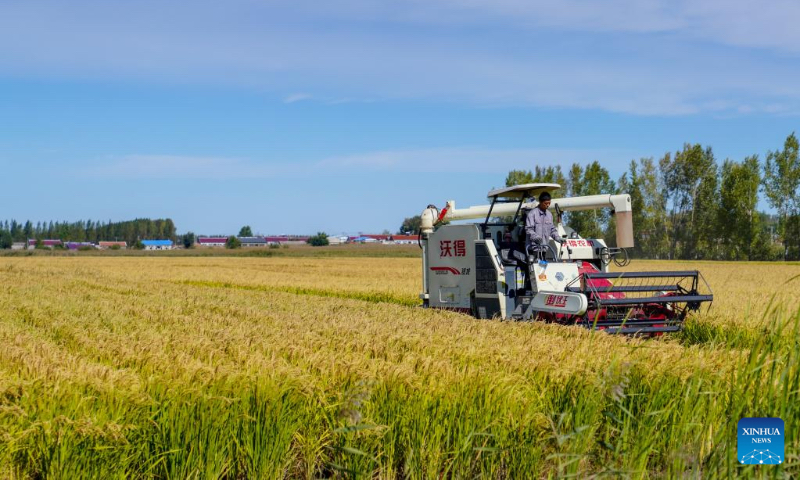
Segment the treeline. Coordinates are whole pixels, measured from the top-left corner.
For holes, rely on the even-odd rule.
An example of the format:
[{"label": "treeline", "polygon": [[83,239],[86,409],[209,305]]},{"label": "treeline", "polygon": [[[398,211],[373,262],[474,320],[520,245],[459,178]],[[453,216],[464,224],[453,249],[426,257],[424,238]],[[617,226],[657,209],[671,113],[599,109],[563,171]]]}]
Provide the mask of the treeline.
[{"label": "treeline", "polygon": [[[766,152],[763,163],[756,154],[739,161],[727,159],[718,163],[710,147],[686,144],[681,151],[666,154],[658,160],[647,158],[631,161],[626,172],[616,182],[597,161],[585,166],[574,163],[566,173],[558,166],[537,167],[532,171],[514,170],[506,178],[506,186],[534,182],[560,183],[563,189],[553,197],[590,195],[616,192],[630,194],[633,208],[635,248],[629,253],[639,258],[672,259],[768,260],[800,260],[800,162],[797,138],[793,132],[785,141],[782,149]],[[612,214],[606,210],[567,213],[566,223],[586,238],[604,238],[610,244],[614,244],[615,228]],[[777,212],[773,216],[757,209],[761,198]]]},{"label": "treeline", "polygon": [[34,224],[30,221],[20,223],[15,220],[7,220],[0,222],[0,248],[10,248],[12,242],[23,242],[29,239],[41,240],[46,239],[57,239],[76,242],[125,241],[132,246],[137,240],[156,239],[167,239],[175,241],[177,237],[175,225],[171,219],[139,219],[117,222],[87,221],[65,222],[38,222]]}]

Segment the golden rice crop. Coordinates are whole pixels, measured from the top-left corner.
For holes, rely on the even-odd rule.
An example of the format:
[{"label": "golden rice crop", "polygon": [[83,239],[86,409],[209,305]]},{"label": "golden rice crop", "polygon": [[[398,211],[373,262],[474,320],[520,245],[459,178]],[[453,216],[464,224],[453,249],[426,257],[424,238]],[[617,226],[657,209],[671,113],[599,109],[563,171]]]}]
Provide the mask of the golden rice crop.
[{"label": "golden rice crop", "polygon": [[[16,477],[224,477],[273,478],[365,475],[386,478],[561,476],[600,473],[624,476],[755,473],[735,463],[735,422],[740,415],[784,417],[787,431],[798,429],[800,376],[796,338],[798,296],[791,279],[800,269],[792,265],[717,263],[698,264],[716,294],[713,308],[694,317],[683,334],[652,340],[625,339],[563,326],[475,320],[463,315],[417,308],[421,266],[416,258],[182,258],[34,257],[0,259],[0,472]],[[633,262],[636,269],[699,268],[675,262]],[[787,438],[787,453],[798,454],[798,438]],[[780,468],[797,473],[796,456]]]}]

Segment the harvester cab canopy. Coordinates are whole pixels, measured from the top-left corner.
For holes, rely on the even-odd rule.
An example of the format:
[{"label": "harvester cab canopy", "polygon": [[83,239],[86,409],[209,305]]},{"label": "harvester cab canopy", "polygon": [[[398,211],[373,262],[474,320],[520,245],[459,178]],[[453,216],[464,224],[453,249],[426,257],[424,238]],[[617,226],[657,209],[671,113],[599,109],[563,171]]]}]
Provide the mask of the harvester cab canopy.
[{"label": "harvester cab canopy", "polygon": [[541,193],[548,192],[562,188],[559,184],[549,183],[529,183],[491,190],[486,196],[492,201],[482,227],[485,232],[493,211],[496,204],[501,203],[518,203],[513,217],[510,222],[505,225],[511,226],[516,225],[525,202],[530,199],[536,201]]},{"label": "harvester cab canopy", "polygon": [[496,198],[507,199],[514,199],[523,200],[527,198],[538,198],[539,195],[544,192],[550,192],[561,188],[560,184],[546,183],[529,183],[491,190],[487,196],[494,201]]}]

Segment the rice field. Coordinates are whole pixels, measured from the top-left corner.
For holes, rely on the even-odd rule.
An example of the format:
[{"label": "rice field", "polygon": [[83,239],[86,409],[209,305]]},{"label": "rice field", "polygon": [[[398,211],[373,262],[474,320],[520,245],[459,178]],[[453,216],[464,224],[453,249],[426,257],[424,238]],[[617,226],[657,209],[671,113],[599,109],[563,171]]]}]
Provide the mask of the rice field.
[{"label": "rice field", "polygon": [[[355,257],[35,257],[0,257],[0,478],[463,478],[664,477],[799,476],[800,464],[800,266],[791,264],[634,262],[628,270],[700,269],[716,295],[711,309],[693,317],[682,333],[651,340],[623,338],[557,325],[476,320],[463,315],[417,308],[421,268],[419,259]],[[781,416],[786,426],[786,461],[782,466],[739,466],[736,457],[736,423],[742,416]]]}]

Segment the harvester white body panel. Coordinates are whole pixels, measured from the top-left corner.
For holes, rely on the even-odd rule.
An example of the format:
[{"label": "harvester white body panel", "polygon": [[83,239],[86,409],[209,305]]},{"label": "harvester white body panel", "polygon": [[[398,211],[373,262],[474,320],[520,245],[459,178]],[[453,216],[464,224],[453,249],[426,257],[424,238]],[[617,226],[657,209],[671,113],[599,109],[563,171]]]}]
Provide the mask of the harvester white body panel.
[{"label": "harvester white body panel", "polygon": [[579,272],[577,264],[571,262],[559,263],[540,261],[532,264],[532,283],[535,292],[548,291],[565,291],[567,285],[576,281],[579,276]]},{"label": "harvester white body panel", "polygon": [[428,287],[430,306],[456,310],[467,310],[471,309],[470,296],[475,288],[475,242],[479,237],[479,231],[476,225],[453,225],[446,229],[441,229],[436,235],[434,240],[430,241],[426,250]]},{"label": "harvester white body panel", "polygon": [[534,312],[544,312],[556,314],[571,315],[583,315],[588,310],[588,302],[586,296],[582,294],[562,291],[540,291],[532,300],[530,309],[532,317]]}]

